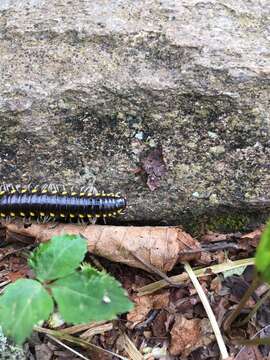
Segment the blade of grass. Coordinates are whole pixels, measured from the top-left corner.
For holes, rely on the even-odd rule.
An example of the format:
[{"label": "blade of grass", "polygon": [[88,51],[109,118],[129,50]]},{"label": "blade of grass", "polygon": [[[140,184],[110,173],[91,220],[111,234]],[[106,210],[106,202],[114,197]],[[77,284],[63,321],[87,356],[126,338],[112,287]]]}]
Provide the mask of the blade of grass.
[{"label": "blade of grass", "polygon": [[138,350],[134,344],[126,334],[125,333],[121,336],[120,340],[124,349],[128,355],[131,360],[143,360],[143,356]]},{"label": "blade of grass", "polygon": [[[227,261],[221,264],[218,264],[194,270],[195,275],[198,277],[204,276],[221,273],[230,270],[238,268],[243,266],[254,265],[254,258],[249,258],[233,261]],[[159,290],[167,286],[168,286],[168,281],[161,280],[149,284],[138,289],[138,295],[141,296],[147,295]],[[170,277],[170,280],[175,284],[181,284],[188,280],[188,276],[187,273],[182,273],[182,274]]]},{"label": "blade of grass", "polygon": [[227,359],[229,357],[221,332],[214,314],[208,300],[206,295],[197,278],[189,263],[185,262],[184,261],[184,265],[185,269],[189,276],[198,294],[206,312],[210,322],[218,344],[220,350],[221,356],[223,360]]},{"label": "blade of grass", "polygon": [[90,341],[92,337],[96,335],[106,333],[104,332],[111,331],[113,328],[113,324],[110,322],[108,323],[93,327],[87,330],[80,335],[80,339],[81,338],[85,340]]},{"label": "blade of grass", "polygon": [[89,329],[105,324],[108,321],[100,321],[98,322],[94,322],[83,324],[74,325],[60,330],[63,331],[61,332],[71,335],[76,334],[76,333],[88,330]]},{"label": "blade of grass", "polygon": [[56,338],[54,336],[47,334],[47,338],[48,337],[52,340],[58,344],[71,352],[77,356],[85,360],[90,360],[90,359],[81,354],[77,351],[73,349]]},{"label": "blade of grass", "polygon": [[128,360],[127,358],[108,350],[102,348],[86,341],[82,339],[66,334],[61,331],[48,329],[37,326],[36,327],[35,325],[34,330],[39,332],[51,335],[57,338],[82,347],[91,350],[95,349],[94,350],[102,352],[116,357],[122,360]]}]

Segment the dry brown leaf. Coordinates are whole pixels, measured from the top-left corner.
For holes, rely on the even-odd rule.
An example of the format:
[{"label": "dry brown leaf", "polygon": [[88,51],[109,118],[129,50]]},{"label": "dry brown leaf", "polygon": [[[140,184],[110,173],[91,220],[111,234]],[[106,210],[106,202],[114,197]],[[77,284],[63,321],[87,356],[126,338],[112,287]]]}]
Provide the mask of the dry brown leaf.
[{"label": "dry brown leaf", "polygon": [[209,232],[201,237],[201,242],[206,242],[208,243],[222,241],[226,241],[228,238],[228,234],[225,234],[214,232],[209,231]]},{"label": "dry brown leaf", "polygon": [[23,269],[20,271],[11,272],[11,270],[7,276],[8,278],[11,282],[15,282],[17,280],[21,278],[25,278],[26,274],[30,270],[25,267],[25,271],[23,271]]},{"label": "dry brown leaf", "polygon": [[250,246],[254,248],[256,248],[260,240],[261,235],[263,230],[263,228],[259,228],[247,234],[244,234],[240,239],[239,243],[243,249],[248,249],[249,247]]},{"label": "dry brown leaf", "polygon": [[151,271],[150,267],[145,267],[144,263],[152,266],[161,271],[166,272],[170,271],[179,260],[190,260],[198,257],[201,254],[185,254],[185,251],[194,250],[199,248],[199,243],[178,227],[134,227],[93,225],[85,226],[74,224],[53,224],[49,223],[43,224],[33,224],[26,228],[20,221],[6,224],[6,241],[10,241],[15,238],[18,242],[20,238],[24,242],[43,242],[47,241],[56,235],[60,235],[64,233],[71,234],[80,234],[88,240],[88,250],[92,253],[106,258],[112,261],[123,263],[133,267],[141,268],[147,271]]},{"label": "dry brown leaf", "polygon": [[177,314],[176,317],[175,322],[171,331],[171,336],[170,353],[175,356],[180,355],[187,357],[191,352],[200,347],[209,345],[214,339],[214,337],[210,323],[208,319],[194,319],[188,320],[182,314]]},{"label": "dry brown leaf", "polygon": [[258,228],[260,229],[257,229],[247,234],[245,234],[240,238],[243,239],[250,239],[248,240],[256,239],[260,238],[261,234],[262,234],[263,228]]},{"label": "dry brown leaf", "polygon": [[169,299],[170,293],[166,290],[159,294],[148,295],[144,296],[139,296],[135,295],[132,299],[135,304],[135,305],[134,309],[130,312],[128,313],[127,317],[128,321],[132,322],[131,328],[133,328],[139,323],[143,322],[146,318],[150,310],[154,309],[156,310],[165,308],[169,303]]},{"label": "dry brown leaf", "polygon": [[162,149],[163,148],[159,147],[151,151],[146,157],[141,157],[142,170],[143,169],[144,170],[148,177],[147,181],[147,185],[152,192],[160,186],[160,179],[165,175],[167,171],[165,163],[163,158]]},{"label": "dry brown leaf", "polygon": [[152,326],[152,332],[154,337],[163,338],[165,339],[167,336],[167,332],[166,323],[168,319],[169,315],[167,311],[165,310],[160,310],[159,312],[153,321]]},{"label": "dry brown leaf", "polygon": [[156,294],[151,295],[152,299],[153,309],[162,309],[168,306],[169,304],[170,296],[170,292],[166,290],[161,292],[162,293]]}]

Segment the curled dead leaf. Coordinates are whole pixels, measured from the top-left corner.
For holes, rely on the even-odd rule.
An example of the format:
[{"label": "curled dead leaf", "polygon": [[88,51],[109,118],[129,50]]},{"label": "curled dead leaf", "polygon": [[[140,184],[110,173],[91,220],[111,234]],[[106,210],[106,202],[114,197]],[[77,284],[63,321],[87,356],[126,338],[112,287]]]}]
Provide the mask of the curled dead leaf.
[{"label": "curled dead leaf", "polygon": [[200,248],[198,242],[178,227],[135,227],[91,225],[87,226],[83,226],[75,224],[53,224],[49,223],[43,224],[32,224],[27,228],[20,221],[6,224],[6,242],[14,239],[19,242],[20,238],[25,243],[38,242],[46,242],[54,236],[64,234],[79,234],[83,236],[87,239],[89,252],[106,258],[112,261],[123,263],[133,267],[141,268],[147,271],[151,271],[151,266],[163,272],[169,272],[179,260],[188,259],[188,260],[198,258],[201,253],[189,254],[186,255],[186,251]]}]

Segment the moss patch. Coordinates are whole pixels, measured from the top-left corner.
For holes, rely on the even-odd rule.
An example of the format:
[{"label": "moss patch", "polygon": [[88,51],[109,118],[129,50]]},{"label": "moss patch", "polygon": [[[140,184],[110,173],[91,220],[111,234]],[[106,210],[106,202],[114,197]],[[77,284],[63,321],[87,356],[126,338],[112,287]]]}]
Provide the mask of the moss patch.
[{"label": "moss patch", "polygon": [[207,223],[206,225],[206,229],[211,231],[226,232],[231,232],[244,231],[247,229],[249,222],[250,224],[250,219],[248,215],[239,213],[235,213],[237,214],[224,214],[209,218]]}]

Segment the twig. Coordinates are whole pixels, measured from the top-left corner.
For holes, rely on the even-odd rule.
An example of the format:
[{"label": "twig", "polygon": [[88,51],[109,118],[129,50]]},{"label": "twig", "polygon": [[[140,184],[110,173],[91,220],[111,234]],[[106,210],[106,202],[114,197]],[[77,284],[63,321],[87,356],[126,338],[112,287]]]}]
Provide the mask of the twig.
[{"label": "twig", "polygon": [[222,242],[224,243],[214,244],[204,245],[200,248],[188,250],[183,250],[181,253],[181,255],[197,253],[204,252],[213,252],[219,250],[232,249],[239,249],[239,247],[237,244],[233,243],[226,243]]},{"label": "twig", "polygon": [[147,269],[154,273],[158,275],[171,286],[175,287],[179,287],[180,285],[181,284],[175,283],[163,272],[154,266],[149,263],[146,262],[142,257],[138,255],[133,252],[131,252],[132,256],[137,260],[141,262]]},{"label": "twig", "polygon": [[66,334],[61,331],[48,329],[37,326],[36,327],[35,325],[34,330],[39,332],[51,335],[62,340],[64,340],[77,345],[81,346],[81,347],[93,350],[93,349],[117,357],[122,360],[128,360],[127,358],[108,350],[102,348],[98,346],[88,342],[80,338],[75,337],[68,334]]},{"label": "twig", "polygon": [[[209,276],[213,274],[223,273],[223,272],[241,267],[250,265],[254,265],[254,258],[249,258],[233,261],[227,261],[221,264],[218,264],[194,270],[195,275],[198,277],[205,276]],[[149,284],[138,289],[138,295],[141,296],[147,295],[159,290],[167,286],[168,286],[168,282],[164,280],[160,280]],[[188,275],[184,271],[184,273],[168,278],[175,284],[182,284],[188,279]]]},{"label": "twig", "polygon": [[28,245],[15,250],[13,250],[1,256],[0,255],[0,259],[1,261],[10,256],[18,253],[23,252],[26,250],[28,250],[32,248],[33,248],[33,244],[29,245]]},{"label": "twig", "polygon": [[210,322],[217,341],[217,343],[219,347],[222,359],[226,360],[229,356],[221,332],[214,314],[208,300],[206,295],[190,265],[186,262],[184,262],[184,265],[185,269],[189,276],[197,292],[206,312]]},{"label": "twig", "polygon": [[81,354],[67,345],[65,344],[61,341],[54,337],[54,336],[47,334],[47,338],[48,337],[57,343],[71,352],[76,355],[85,360],[90,360],[90,359]]},{"label": "twig", "polygon": [[235,344],[248,346],[265,345],[270,345],[270,338],[256,338],[254,339],[249,340],[245,339],[237,339],[233,342],[235,342]]},{"label": "twig", "polygon": [[259,278],[258,274],[255,274],[255,275],[250,286],[240,301],[237,306],[234,310],[229,316],[224,323],[224,329],[227,333],[230,328],[233,322],[238,316],[248,300],[253,293],[258,287],[261,283],[261,279]]},{"label": "twig", "polygon": [[257,302],[253,308],[250,312],[242,321],[236,323],[237,327],[240,327],[244,325],[250,320],[260,307],[270,295],[270,289],[268,289],[268,290],[260,300],[258,301]]},{"label": "twig", "polygon": [[[267,325],[255,334],[253,335],[251,339],[236,339],[231,342],[236,345],[252,346],[263,345],[270,345],[270,338],[262,338],[258,337],[262,332],[267,333],[267,332],[269,329],[270,325]],[[242,351],[244,351],[245,347],[243,347],[236,356],[235,359],[239,356]]]}]

